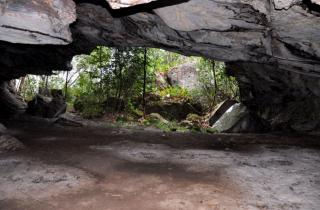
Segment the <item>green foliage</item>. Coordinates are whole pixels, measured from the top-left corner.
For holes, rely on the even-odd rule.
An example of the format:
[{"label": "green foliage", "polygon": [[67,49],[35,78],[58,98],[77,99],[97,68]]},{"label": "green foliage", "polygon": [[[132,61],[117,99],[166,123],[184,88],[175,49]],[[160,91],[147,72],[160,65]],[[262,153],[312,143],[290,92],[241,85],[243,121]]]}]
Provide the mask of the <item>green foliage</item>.
[{"label": "green foliage", "polygon": [[147,126],[153,126],[165,132],[187,132],[188,130],[186,127],[182,126],[178,123],[174,121],[171,121],[165,122],[156,118],[146,118],[143,122],[144,125]]},{"label": "green foliage", "polygon": [[79,112],[80,110],[81,115],[85,118],[94,118],[102,116],[104,112],[104,108],[101,98],[97,97],[94,95],[85,95],[82,97],[78,97],[74,104],[74,105]]},{"label": "green foliage", "polygon": [[176,87],[169,87],[159,91],[158,94],[164,99],[169,98],[173,100],[179,100],[188,99],[190,96],[188,90],[185,89],[185,88],[174,86]]},{"label": "green foliage", "polygon": [[148,51],[148,61],[151,71],[156,72],[156,71],[161,72],[166,72],[170,70],[172,68],[182,64],[191,59],[190,57],[187,57],[176,53],[163,50],[162,49],[150,48]]},{"label": "green foliage", "polygon": [[193,122],[199,122],[203,119],[198,115],[193,113],[192,113],[188,114],[188,115],[186,119],[187,120]]},{"label": "green foliage", "polygon": [[[102,47],[98,47],[89,55],[83,55],[77,59],[79,60],[77,68],[83,69],[80,73],[79,81],[75,86],[75,96],[78,98],[85,97],[88,95],[92,95],[95,97],[100,97],[100,103],[105,103],[110,97],[114,98],[118,101],[123,101],[125,106],[125,110],[130,112],[134,110],[132,106],[131,100],[135,97],[141,96],[143,84],[143,68],[144,48],[116,48],[114,49]],[[118,112],[121,108],[119,104],[115,104],[114,111]]]},{"label": "green foliage", "polygon": [[225,70],[225,66],[223,62],[218,62],[203,58],[200,58],[198,63],[199,75],[199,80],[201,84],[201,88],[194,90],[190,93],[194,101],[200,102],[206,106],[210,111],[213,107],[217,104],[226,99],[230,98],[237,99],[238,95],[238,86],[235,78],[226,75]]},{"label": "green foliage", "polygon": [[38,88],[38,83],[35,76],[29,75],[25,77],[25,82],[24,86],[26,86],[22,89],[21,96],[27,101],[29,101],[33,99],[37,92]]},{"label": "green foliage", "polygon": [[[25,83],[25,87],[21,93],[26,99],[31,100],[38,91],[39,87],[44,87],[67,90],[67,98],[69,103],[73,104],[75,109],[79,111],[85,118],[94,118],[109,114],[113,116],[121,116],[116,119],[111,117],[113,122],[122,123],[136,119],[143,119],[144,115],[142,107],[142,97],[144,81],[144,48],[111,48],[98,46],[88,55],[80,55],[75,57],[72,62],[73,66],[72,73],[57,73],[51,77],[43,76],[28,76]],[[147,50],[146,83],[146,91],[147,95],[153,95],[167,102],[179,102],[187,100],[204,105],[207,111],[211,110],[216,104],[228,98],[237,98],[239,93],[237,83],[234,78],[230,77],[225,74],[225,65],[221,62],[212,62],[211,60],[197,57],[188,57],[171,52],[159,49],[151,48]],[[201,86],[191,91],[181,87],[172,87],[165,83],[167,78],[163,77],[164,85],[158,89],[156,85],[156,75],[162,74],[165,75],[169,70],[182,64],[191,62],[197,63],[199,79]],[[185,130],[188,126],[183,126],[175,122],[166,122],[162,120],[149,117],[142,122],[147,125],[152,125],[166,131]],[[210,130],[205,131],[206,128],[200,116],[191,114],[186,119],[194,125],[188,127],[193,131],[215,132]],[[157,103],[158,99],[149,101]],[[78,79],[75,80],[69,79],[73,77]],[[109,103],[111,98],[114,102]],[[113,108],[108,106],[112,104]]]}]

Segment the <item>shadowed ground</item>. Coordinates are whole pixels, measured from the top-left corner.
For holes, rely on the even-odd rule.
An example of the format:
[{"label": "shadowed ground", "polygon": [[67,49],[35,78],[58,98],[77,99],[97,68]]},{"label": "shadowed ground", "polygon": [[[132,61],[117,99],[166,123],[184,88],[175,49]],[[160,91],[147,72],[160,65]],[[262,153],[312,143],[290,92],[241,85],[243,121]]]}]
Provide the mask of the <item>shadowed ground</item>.
[{"label": "shadowed ground", "polygon": [[11,127],[10,133],[20,139],[28,148],[23,151],[0,154],[0,209],[138,209],[216,209],[221,210],[246,209],[255,209],[316,210],[320,208],[320,152],[315,145],[317,141],[317,136],[296,136],[282,137],[275,135],[214,135],[165,133],[151,129],[99,128],[67,128],[49,127],[37,128],[31,125],[22,126],[14,123]]}]

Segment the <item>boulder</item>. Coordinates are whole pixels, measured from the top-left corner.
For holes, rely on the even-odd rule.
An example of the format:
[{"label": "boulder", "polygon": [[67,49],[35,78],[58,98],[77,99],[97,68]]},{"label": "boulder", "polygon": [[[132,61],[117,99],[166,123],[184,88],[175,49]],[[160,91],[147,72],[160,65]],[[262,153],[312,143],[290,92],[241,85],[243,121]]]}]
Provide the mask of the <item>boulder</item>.
[{"label": "boulder", "polygon": [[55,125],[65,126],[76,127],[83,127],[85,125],[82,118],[79,117],[73,114],[69,113],[65,113],[60,116],[54,122]]},{"label": "boulder", "polygon": [[167,120],[158,113],[152,113],[148,115],[147,118],[153,120],[157,120],[161,122],[162,123],[168,124],[166,123],[170,122]]},{"label": "boulder", "polygon": [[213,112],[210,114],[209,121],[209,125],[212,126],[218,120],[219,120],[222,115],[232,106],[238,102],[236,100],[232,100],[228,99],[229,100],[226,100],[217,105]]},{"label": "boulder", "polygon": [[158,113],[167,119],[180,121],[186,119],[187,115],[191,113],[197,113],[199,112],[193,105],[186,101],[177,102],[165,101],[157,101],[159,102],[155,102],[147,104],[145,109],[146,113],[147,114],[154,113]]},{"label": "boulder", "polygon": [[17,93],[11,82],[0,82],[0,117],[10,117],[15,116],[21,114],[25,112],[27,106],[25,102],[23,100]]},{"label": "boulder", "polygon": [[13,137],[9,135],[1,135],[0,138],[0,154],[1,152],[10,151],[14,151],[22,149],[25,147],[19,140],[14,137]]},{"label": "boulder", "polygon": [[28,103],[27,113],[31,115],[40,117],[49,118],[55,118],[62,114],[66,112],[67,105],[61,90],[51,90],[51,96],[44,96],[39,94],[35,96],[35,98],[29,102]]},{"label": "boulder", "polygon": [[199,78],[199,77],[195,63],[187,63],[171,69],[167,74],[168,81],[171,86],[176,86],[187,89],[188,90],[193,90],[199,87],[200,87]]},{"label": "boulder", "polygon": [[162,72],[156,72],[155,78],[156,76],[155,83],[157,88],[161,90],[162,89],[164,89],[170,86],[168,82],[168,79],[166,73]]},{"label": "boulder", "polygon": [[6,127],[2,124],[0,122],[0,135],[6,132]]},{"label": "boulder", "polygon": [[230,107],[214,124],[212,128],[218,132],[233,133],[249,133],[264,132],[269,131],[270,128],[268,123],[254,114],[250,113],[247,107],[240,103],[236,103]]},{"label": "boulder", "polygon": [[225,132],[234,133],[262,133],[270,131],[270,125],[268,122],[253,114],[248,114],[241,118],[232,128]]},{"label": "boulder", "polygon": [[242,104],[241,103],[237,103],[232,106],[216,121],[212,127],[213,128],[217,130],[219,132],[227,132],[231,130],[243,117],[248,116],[249,112],[247,108]]}]

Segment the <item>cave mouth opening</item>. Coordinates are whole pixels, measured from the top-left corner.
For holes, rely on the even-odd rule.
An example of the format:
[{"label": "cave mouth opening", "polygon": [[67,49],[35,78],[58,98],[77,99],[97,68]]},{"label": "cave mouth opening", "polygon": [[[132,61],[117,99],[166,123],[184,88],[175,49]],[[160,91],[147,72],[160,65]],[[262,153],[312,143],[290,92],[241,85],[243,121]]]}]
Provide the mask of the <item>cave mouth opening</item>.
[{"label": "cave mouth opening", "polygon": [[[224,63],[201,57],[187,56],[157,48],[143,48],[131,47],[115,48],[98,46],[91,53],[74,56],[71,63],[72,68],[68,71],[53,71],[53,75],[27,75],[8,83],[7,88],[11,87],[24,102],[27,115],[45,118],[58,118],[65,115],[93,121],[105,122],[112,125],[151,126],[166,131],[179,131],[183,132],[193,130],[199,132],[216,132],[212,126],[223,113],[212,118],[211,114],[222,104],[229,104],[228,109],[232,105],[239,102],[239,90],[237,82],[234,77],[227,75],[226,67]],[[21,115],[23,107],[20,107],[19,111]]]}]

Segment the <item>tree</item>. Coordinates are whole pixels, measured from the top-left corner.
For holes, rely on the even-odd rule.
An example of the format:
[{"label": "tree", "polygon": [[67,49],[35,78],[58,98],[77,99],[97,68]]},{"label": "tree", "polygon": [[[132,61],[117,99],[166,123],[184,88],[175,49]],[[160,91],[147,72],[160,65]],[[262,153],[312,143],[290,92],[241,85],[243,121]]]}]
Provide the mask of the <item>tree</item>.
[{"label": "tree", "polygon": [[144,70],[143,85],[143,110],[145,116],[146,100],[146,86],[147,70],[147,48],[145,48],[144,51]]}]

